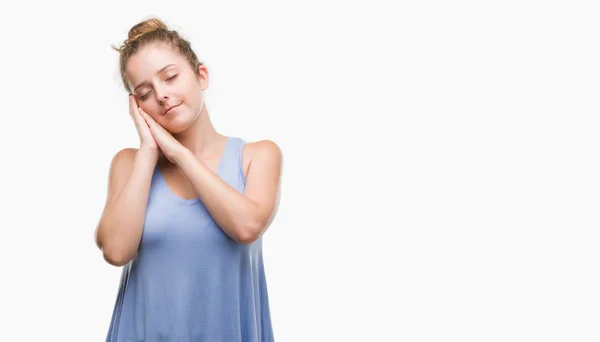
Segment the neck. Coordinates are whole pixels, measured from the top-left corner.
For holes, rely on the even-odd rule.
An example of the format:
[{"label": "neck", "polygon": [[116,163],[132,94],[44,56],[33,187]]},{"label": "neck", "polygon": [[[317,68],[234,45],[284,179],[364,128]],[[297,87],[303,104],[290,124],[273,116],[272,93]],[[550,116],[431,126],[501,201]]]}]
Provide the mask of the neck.
[{"label": "neck", "polygon": [[203,105],[199,115],[192,125],[184,131],[174,135],[174,136],[178,141],[195,155],[199,157],[212,154],[213,150],[221,144],[218,144],[227,138],[216,131],[211,121],[205,104]]}]

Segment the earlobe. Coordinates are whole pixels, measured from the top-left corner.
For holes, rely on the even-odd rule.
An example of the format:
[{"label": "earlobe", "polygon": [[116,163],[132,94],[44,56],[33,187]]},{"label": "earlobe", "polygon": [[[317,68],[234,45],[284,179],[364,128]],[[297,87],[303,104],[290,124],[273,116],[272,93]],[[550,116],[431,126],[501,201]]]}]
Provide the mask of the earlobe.
[{"label": "earlobe", "polygon": [[201,88],[204,90],[208,87],[208,81],[206,77],[203,77],[203,75],[199,75],[198,77],[198,81]]}]

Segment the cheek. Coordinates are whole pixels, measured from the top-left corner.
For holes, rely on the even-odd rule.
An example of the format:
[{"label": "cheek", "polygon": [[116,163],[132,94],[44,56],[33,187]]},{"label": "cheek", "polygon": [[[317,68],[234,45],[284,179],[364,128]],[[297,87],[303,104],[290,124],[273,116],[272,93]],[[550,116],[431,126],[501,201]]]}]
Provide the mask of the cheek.
[{"label": "cheek", "polygon": [[200,107],[203,101],[203,96],[200,88],[198,87],[193,87],[186,95],[187,100],[188,104],[194,107]]},{"label": "cheek", "polygon": [[152,100],[148,99],[147,101],[143,102],[142,102],[141,106],[142,110],[151,116],[152,118],[156,119],[156,117],[160,116],[160,108],[157,104],[152,102]]}]

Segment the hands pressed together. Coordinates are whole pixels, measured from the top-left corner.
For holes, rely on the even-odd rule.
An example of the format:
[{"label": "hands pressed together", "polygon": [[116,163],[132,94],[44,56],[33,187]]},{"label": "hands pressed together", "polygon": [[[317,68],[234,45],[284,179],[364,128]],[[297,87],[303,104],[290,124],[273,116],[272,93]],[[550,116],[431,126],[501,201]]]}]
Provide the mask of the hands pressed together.
[{"label": "hands pressed together", "polygon": [[186,151],[186,148],[165,129],[139,107],[133,95],[129,95],[130,114],[134,121],[140,140],[140,150],[148,152],[153,156],[157,156],[162,152],[171,163],[176,163],[177,157]]}]

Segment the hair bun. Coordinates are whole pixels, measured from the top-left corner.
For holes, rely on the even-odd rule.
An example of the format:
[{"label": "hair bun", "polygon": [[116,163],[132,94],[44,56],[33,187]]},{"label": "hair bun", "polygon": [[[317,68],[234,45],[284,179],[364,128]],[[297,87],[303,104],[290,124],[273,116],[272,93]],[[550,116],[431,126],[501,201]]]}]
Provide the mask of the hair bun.
[{"label": "hair bun", "polygon": [[168,30],[168,28],[164,22],[157,18],[151,18],[137,24],[130,29],[126,43],[129,44],[134,41],[142,35],[159,29]]}]

